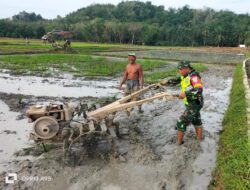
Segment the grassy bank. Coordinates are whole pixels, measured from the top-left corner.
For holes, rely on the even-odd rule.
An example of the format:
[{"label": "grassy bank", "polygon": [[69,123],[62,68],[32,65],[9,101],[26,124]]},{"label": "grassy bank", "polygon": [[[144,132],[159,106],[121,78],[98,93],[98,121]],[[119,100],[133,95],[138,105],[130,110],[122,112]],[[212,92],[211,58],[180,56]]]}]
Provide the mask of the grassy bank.
[{"label": "grassy bank", "polygon": [[234,75],[232,88],[230,98],[230,104],[224,118],[223,123],[223,131],[220,137],[218,153],[217,162],[215,170],[213,174],[213,179],[210,185],[210,189],[238,190],[246,190],[250,189],[250,146],[248,140],[247,132],[246,109],[246,105],[245,92],[243,82],[243,75],[242,66],[240,63],[236,68]]}]

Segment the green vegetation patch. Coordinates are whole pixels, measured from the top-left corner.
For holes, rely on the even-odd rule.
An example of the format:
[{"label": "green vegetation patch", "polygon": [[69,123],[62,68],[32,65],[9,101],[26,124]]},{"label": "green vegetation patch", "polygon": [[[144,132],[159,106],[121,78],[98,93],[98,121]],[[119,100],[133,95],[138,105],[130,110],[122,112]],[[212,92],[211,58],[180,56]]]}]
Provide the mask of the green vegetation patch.
[{"label": "green vegetation patch", "polygon": [[[109,59],[104,57],[96,56],[85,55],[73,54],[40,54],[38,55],[8,55],[10,56],[5,55],[0,57],[0,68],[5,69],[9,69],[17,73],[31,72],[34,74],[42,74],[51,71],[51,68],[66,72],[70,72],[78,76],[113,76],[124,71],[127,63],[127,61],[125,60]],[[165,66],[163,65],[168,64],[164,61],[141,60],[136,61],[141,64],[144,70],[148,71],[155,68]]]},{"label": "green vegetation patch", "polygon": [[223,123],[223,130],[220,138],[218,154],[217,163],[213,176],[214,177],[210,185],[210,189],[241,190],[246,190],[250,189],[250,145],[248,140],[247,131],[248,129],[246,117],[246,106],[245,91],[243,83],[243,75],[242,66],[240,63],[236,68],[234,76],[234,79],[230,97],[230,104],[224,118]]},{"label": "green vegetation patch", "polygon": [[[0,53],[3,54],[25,53],[42,53],[40,52],[46,53],[50,52],[51,53],[58,53],[59,49],[58,51],[56,51],[49,42],[45,44],[42,40],[30,39],[29,40],[29,44],[26,44],[26,43],[25,39],[9,38],[0,38]],[[88,54],[100,52],[104,52],[125,51],[135,51],[143,49],[149,49],[154,47],[140,46],[136,46],[120,44],[115,44],[97,43],[77,42],[73,41],[71,45],[72,49],[75,53],[84,54]],[[57,40],[57,43],[62,46],[65,42],[61,40]]]},{"label": "green vegetation patch", "polygon": [[45,44],[40,40],[35,40],[31,39],[29,40],[29,44],[26,44],[25,39],[4,38],[3,38],[0,38],[0,53],[2,54],[27,53],[36,53],[47,52],[51,50],[52,50],[51,45],[52,44]]},{"label": "green vegetation patch", "polygon": [[[146,83],[155,83],[159,82],[164,79],[170,77],[174,77],[178,75],[178,70],[176,68],[168,69],[170,68],[159,71],[150,73],[145,73],[145,79]],[[207,66],[203,64],[197,63],[192,65],[197,71],[202,72],[206,71],[208,68]]]}]

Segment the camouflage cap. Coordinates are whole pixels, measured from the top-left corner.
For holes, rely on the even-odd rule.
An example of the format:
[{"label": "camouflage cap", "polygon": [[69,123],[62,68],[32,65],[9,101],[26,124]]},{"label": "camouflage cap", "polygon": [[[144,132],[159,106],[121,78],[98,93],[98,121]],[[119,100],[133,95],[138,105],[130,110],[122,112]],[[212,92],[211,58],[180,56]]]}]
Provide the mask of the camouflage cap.
[{"label": "camouflage cap", "polygon": [[180,69],[178,70],[189,67],[190,68],[191,68],[190,61],[189,61],[183,60],[185,61],[180,61],[177,67],[177,69]]}]

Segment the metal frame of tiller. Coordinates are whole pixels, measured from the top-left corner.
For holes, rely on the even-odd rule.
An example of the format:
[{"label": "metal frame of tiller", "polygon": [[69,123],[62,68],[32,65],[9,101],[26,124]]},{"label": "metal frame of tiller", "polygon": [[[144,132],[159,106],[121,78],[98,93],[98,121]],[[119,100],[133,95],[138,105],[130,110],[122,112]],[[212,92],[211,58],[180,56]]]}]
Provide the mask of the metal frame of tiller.
[{"label": "metal frame of tiller", "polygon": [[[147,103],[157,99],[170,100],[174,99],[177,96],[170,93],[164,92],[160,92],[150,97],[137,99],[140,96],[151,90],[165,90],[163,86],[159,84],[152,84],[140,90],[122,98],[112,103],[98,109],[99,106],[95,106],[96,109],[92,111],[86,111],[86,108],[78,107],[78,112],[74,109],[71,114],[76,113],[79,115],[83,114],[84,118],[79,120],[74,120],[74,118],[65,121],[61,120],[57,120],[53,117],[49,115],[49,111],[47,110],[45,115],[35,120],[34,128],[41,130],[45,129],[53,132],[54,128],[55,130],[54,134],[58,133],[51,138],[33,139],[41,143],[48,142],[63,141],[63,145],[64,159],[65,157],[68,161],[73,153],[81,154],[85,154],[86,148],[84,150],[81,148],[88,144],[89,144],[92,137],[96,138],[100,137],[101,138],[106,137],[111,144],[112,150],[117,153],[116,144],[117,136],[119,136],[119,125],[113,121],[116,113],[120,111],[127,110],[129,113],[133,107],[142,105],[143,103]],[[70,106],[66,104],[62,110],[58,110],[62,113],[69,115],[66,110],[71,110]],[[41,121],[41,128],[36,125],[39,120]],[[35,137],[34,133],[30,133],[32,137]]]}]

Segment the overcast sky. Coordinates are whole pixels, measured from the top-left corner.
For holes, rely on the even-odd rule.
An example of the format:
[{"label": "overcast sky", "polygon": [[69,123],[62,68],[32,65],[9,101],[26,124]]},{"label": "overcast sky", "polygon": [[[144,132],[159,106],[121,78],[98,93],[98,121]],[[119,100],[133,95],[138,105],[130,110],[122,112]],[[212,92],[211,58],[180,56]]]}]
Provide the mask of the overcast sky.
[{"label": "overcast sky", "polygon": [[[20,11],[33,12],[40,14],[45,18],[55,18],[57,15],[64,16],[69,13],[75,11],[80,8],[85,7],[92,4],[101,3],[106,3],[117,4],[123,0],[0,0],[0,5],[1,9],[0,14],[0,18],[5,18],[10,17],[20,12]],[[176,8],[181,7],[187,4],[192,8],[198,8],[209,7],[218,10],[225,9],[233,11],[237,13],[250,13],[250,0],[151,0],[152,4],[157,5],[161,5],[165,6],[165,9],[172,7]],[[149,0],[140,0],[145,2]]]}]

